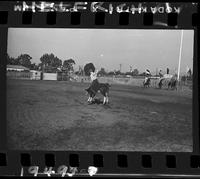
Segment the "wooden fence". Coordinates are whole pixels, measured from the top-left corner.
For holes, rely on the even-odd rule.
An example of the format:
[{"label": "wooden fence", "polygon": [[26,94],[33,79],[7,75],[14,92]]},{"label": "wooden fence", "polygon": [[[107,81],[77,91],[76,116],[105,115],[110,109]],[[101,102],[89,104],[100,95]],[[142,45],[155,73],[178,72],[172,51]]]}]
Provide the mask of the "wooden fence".
[{"label": "wooden fence", "polygon": [[[143,86],[144,77],[134,77],[130,78],[118,77],[98,77],[99,82],[103,83],[116,84],[128,85],[137,86]],[[77,78],[73,80],[73,79],[70,80],[70,77],[65,73],[43,73],[42,78],[44,80],[50,80],[67,81],[74,81],[79,82],[90,83],[90,77],[86,76],[77,76]],[[23,72],[11,71],[7,71],[7,78],[10,79],[32,79],[32,77],[33,77],[31,72]],[[186,87],[190,87],[188,88],[192,89],[192,79],[186,79],[188,80],[180,81],[178,85],[181,87],[185,86]],[[151,79],[151,87],[155,87],[156,88],[158,87],[159,79]],[[168,87],[167,82],[163,84],[163,88],[167,88]],[[42,74],[37,74],[40,75]]]},{"label": "wooden fence", "polygon": [[6,73],[7,79],[30,79],[31,77],[31,72],[25,72],[11,71],[7,71],[7,75]]}]

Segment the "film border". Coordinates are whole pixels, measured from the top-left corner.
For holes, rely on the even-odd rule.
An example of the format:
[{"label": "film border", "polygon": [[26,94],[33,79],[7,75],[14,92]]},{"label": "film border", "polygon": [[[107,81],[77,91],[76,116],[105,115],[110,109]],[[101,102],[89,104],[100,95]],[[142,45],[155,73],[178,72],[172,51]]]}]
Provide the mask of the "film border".
[{"label": "film border", "polygon": [[[193,152],[189,153],[163,152],[114,152],[95,151],[91,152],[87,151],[9,151],[6,147],[6,74],[6,60],[1,60],[1,75],[1,89],[1,111],[2,113],[0,131],[0,175],[20,175],[22,165],[38,166],[42,169],[49,165],[57,168],[61,165],[65,165],[69,166],[74,165],[81,169],[85,169],[89,166],[97,165],[98,169],[98,173],[103,175],[110,174],[125,174],[142,176],[142,174],[152,175],[153,174],[174,175],[183,176],[188,175],[198,176],[199,172],[200,162],[199,118],[199,102],[198,104],[199,75],[198,71],[199,61],[197,60],[199,56],[198,52],[199,44],[198,38],[199,34],[199,25],[193,26],[193,18],[200,15],[197,12],[197,4],[195,5],[184,3],[185,5],[183,9],[178,15],[177,20],[177,24],[173,22],[171,26],[166,25],[170,16],[169,14],[154,14],[152,19],[152,13],[136,14],[132,15],[132,14],[112,12],[114,14],[102,13],[91,13],[89,9],[83,12],[76,14],[78,12],[60,13],[50,12],[31,13],[32,23],[28,24],[23,24],[23,13],[13,11],[14,3],[16,2],[7,2],[5,1],[0,3],[0,13],[6,18],[0,25],[0,37],[2,44],[0,48],[0,59],[4,59],[7,51],[7,32],[9,27],[24,27],[28,28],[33,27],[40,28],[114,28],[119,29],[123,28],[138,29],[194,29],[194,64],[193,97],[193,144],[194,142]],[[97,25],[94,23],[97,16],[105,16],[105,25]],[[48,24],[46,22],[48,16],[52,17],[56,17],[56,22]],[[101,164],[94,162],[94,156],[103,157]],[[77,18],[80,20],[80,25],[79,23],[72,25],[71,20],[73,15],[75,18],[75,23]],[[167,167],[167,161],[172,160],[174,167]],[[119,25],[120,18],[129,22],[127,23]],[[151,25],[157,20],[163,23]],[[147,23],[144,27],[143,20],[145,21],[145,17]],[[179,6],[183,5],[180,3],[173,3]],[[177,15],[172,13],[171,19]],[[150,26],[148,23],[149,19],[152,21]],[[113,2],[114,5],[118,3]],[[74,159],[76,162],[73,164]],[[51,157],[45,157],[46,155]],[[119,158],[121,162],[118,161]]]}]

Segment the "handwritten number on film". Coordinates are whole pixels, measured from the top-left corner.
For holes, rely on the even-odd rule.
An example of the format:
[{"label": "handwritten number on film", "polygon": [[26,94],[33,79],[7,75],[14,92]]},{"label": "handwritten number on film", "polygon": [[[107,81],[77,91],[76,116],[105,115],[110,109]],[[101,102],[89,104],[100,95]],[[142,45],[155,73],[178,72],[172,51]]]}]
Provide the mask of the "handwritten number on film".
[{"label": "handwritten number on film", "polygon": [[[28,168],[28,172],[29,174],[33,174],[33,176],[38,176],[39,174],[44,175],[46,175],[50,177],[53,174],[61,175],[61,177],[63,177],[67,175],[67,176],[71,177],[75,175],[76,174],[90,174],[88,175],[92,176],[96,174],[98,169],[97,168],[92,166],[88,167],[88,170],[83,169],[79,171],[77,167],[68,167],[64,165],[62,165],[58,167],[57,172],[57,174],[53,169],[53,167],[45,167],[44,171],[43,172],[39,172],[39,167],[37,166],[32,166]],[[21,168],[21,176],[25,175],[24,174],[24,168]]]}]

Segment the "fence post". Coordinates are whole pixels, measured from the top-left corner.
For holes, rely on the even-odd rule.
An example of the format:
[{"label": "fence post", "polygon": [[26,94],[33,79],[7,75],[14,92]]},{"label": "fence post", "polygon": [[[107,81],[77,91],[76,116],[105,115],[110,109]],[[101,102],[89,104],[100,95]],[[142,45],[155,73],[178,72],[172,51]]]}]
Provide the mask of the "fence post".
[{"label": "fence post", "polygon": [[40,75],[42,81],[43,79],[43,72],[41,72],[41,77]]}]

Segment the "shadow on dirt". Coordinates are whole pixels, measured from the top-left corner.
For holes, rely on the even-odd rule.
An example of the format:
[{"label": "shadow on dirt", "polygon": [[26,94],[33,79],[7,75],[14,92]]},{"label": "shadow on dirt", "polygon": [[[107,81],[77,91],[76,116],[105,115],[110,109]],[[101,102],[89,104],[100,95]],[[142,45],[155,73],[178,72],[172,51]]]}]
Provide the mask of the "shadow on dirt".
[{"label": "shadow on dirt", "polygon": [[105,109],[109,108],[110,110],[111,107],[108,102],[108,104],[103,104],[103,100],[99,99],[100,98],[95,98],[92,102],[88,102],[88,106],[89,105],[95,104],[100,105],[101,103],[102,107],[106,108]]},{"label": "shadow on dirt", "polygon": [[92,102],[88,102],[88,105],[97,104],[98,105],[102,104],[103,107],[106,108],[111,108],[111,107],[108,102],[108,104],[103,104],[103,102],[104,101],[98,98],[95,98],[95,100],[94,98]]},{"label": "shadow on dirt", "polygon": [[103,100],[96,98],[94,99],[92,100],[94,101],[88,102],[89,105],[94,104],[99,104],[97,105],[102,104],[103,104]]}]

